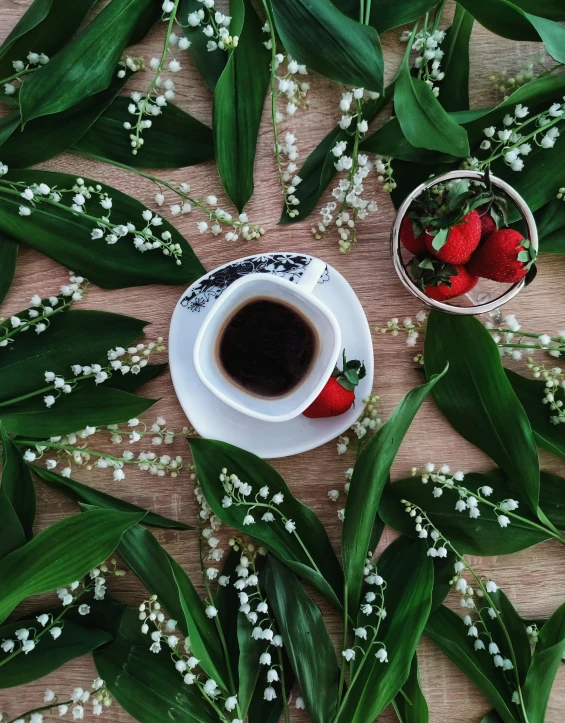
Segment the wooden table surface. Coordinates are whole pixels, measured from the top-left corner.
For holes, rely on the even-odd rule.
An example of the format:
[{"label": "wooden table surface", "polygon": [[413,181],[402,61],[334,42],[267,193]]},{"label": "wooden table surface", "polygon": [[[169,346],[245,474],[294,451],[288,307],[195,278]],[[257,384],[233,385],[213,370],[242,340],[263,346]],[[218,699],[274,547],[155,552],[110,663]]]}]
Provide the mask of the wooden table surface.
[{"label": "wooden table surface", "polygon": [[[296,251],[320,255],[345,275],[357,293],[372,326],[383,326],[390,317],[414,316],[422,307],[402,288],[391,266],[388,241],[394,210],[386,195],[378,194],[379,211],[359,225],[359,243],[350,255],[340,256],[335,235],[317,242],[309,231],[317,214],[294,226],[276,226],[282,204],[272,152],[272,136],[268,113],[264,113],[256,160],[255,194],[247,210],[251,220],[263,224],[267,233],[260,241],[227,243],[222,236],[202,235],[196,230],[197,217],[191,214],[173,219],[208,269],[251,252]],[[515,555],[472,560],[474,566],[502,586],[523,617],[548,617],[565,599],[564,549],[554,542],[547,542]],[[410,429],[392,469],[393,479],[408,475],[410,467],[432,461],[466,471],[484,471],[494,466],[483,454],[457,435],[428,399]],[[338,504],[330,502],[326,493],[333,488],[343,489],[344,472],[352,463],[352,458],[337,456],[334,442],[308,453],[273,462],[297,496],[322,519],[337,550],[342,527],[337,517]],[[478,723],[490,706],[468,679],[425,638],[418,649],[424,691],[429,704],[431,723]],[[128,471],[126,480],[115,484],[105,470],[91,473],[81,470],[74,476],[107,492],[160,513],[189,522],[195,517],[192,487],[185,475],[176,479],[151,477],[146,473]],[[542,255],[536,282],[508,305],[507,310],[516,314],[524,329],[553,333],[565,327],[564,261],[559,257]],[[112,310],[150,320],[149,337],[168,336],[169,319],[183,288],[156,286],[110,291],[92,286],[77,308]],[[471,44],[472,106],[480,107],[497,101],[487,76],[502,69],[517,72],[524,60],[539,50],[536,44],[514,42],[495,36],[475,24]],[[414,353],[402,340],[374,333],[375,392],[381,396],[380,415],[385,421],[403,395],[420,381],[412,360]],[[288,127],[296,134],[302,161],[339,119],[340,87],[312,74],[309,111],[298,113]],[[72,662],[40,681],[15,689],[0,691],[0,709],[10,718],[42,702],[46,687],[65,697],[76,686],[88,687],[96,673],[89,656]],[[56,292],[66,279],[66,270],[33,250],[22,248],[15,282],[0,312],[3,317],[26,306],[34,292],[46,296]],[[67,153],[46,164],[45,168],[102,180],[152,206],[155,191],[151,183],[124,171]],[[212,97],[187,58],[175,79],[178,89],[175,103],[204,122],[211,123]],[[143,389],[143,394],[161,399],[145,416],[149,422],[162,414],[170,427],[180,430],[187,422],[175,396],[168,372]],[[190,181],[194,194],[203,197],[213,192],[229,209],[213,162],[188,169],[155,173],[170,181]],[[157,538],[198,583],[196,533],[156,530]],[[76,510],[74,506],[61,495],[38,483],[38,531]],[[31,0],[0,0],[0,39],[4,39]],[[144,598],[144,590],[132,573],[111,583],[112,593],[135,606]],[[565,667],[560,668],[546,719],[547,723],[562,723],[565,706]],[[398,41],[400,31],[392,31],[383,37],[388,78],[392,75],[405,48]],[[154,28],[133,54],[148,58],[158,54],[164,33],[164,26]],[[107,723],[123,723],[132,720],[116,703],[103,715]],[[555,457],[540,450],[542,467],[564,475],[565,466]],[[143,90],[149,82],[150,70],[135,75],[127,89]],[[338,632],[338,619],[323,605],[330,630]],[[397,720],[390,708],[378,718],[383,722]],[[367,185],[371,195],[377,195],[376,179],[371,176]],[[382,548],[396,535],[388,528],[383,535]],[[41,610],[42,601],[27,602],[28,610]],[[182,439],[175,445],[179,455],[188,452]],[[307,721],[307,716],[293,711],[293,722]]]}]

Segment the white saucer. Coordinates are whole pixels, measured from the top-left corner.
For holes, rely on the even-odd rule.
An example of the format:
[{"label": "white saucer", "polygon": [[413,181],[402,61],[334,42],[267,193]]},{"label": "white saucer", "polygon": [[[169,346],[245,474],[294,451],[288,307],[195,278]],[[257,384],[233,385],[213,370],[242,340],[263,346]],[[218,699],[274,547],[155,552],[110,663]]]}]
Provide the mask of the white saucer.
[{"label": "white saucer", "polygon": [[342,434],[354,424],[363,409],[362,399],[371,394],[374,371],[373,348],[369,326],[363,309],[354,291],[344,277],[333,267],[328,265],[313,294],[332,310],[341,328],[342,346],[346,349],[348,358],[364,361],[367,373],[356,389],[356,405],[338,418],[309,419],[301,415],[287,422],[269,423],[255,419],[233,409],[216,397],[199,379],[193,366],[193,347],[200,326],[215,301],[229,285],[242,276],[252,273],[271,273],[295,283],[299,279],[312,257],[308,255],[285,252],[248,256],[228,263],[215,269],[199,279],[184,292],[176,306],[171,321],[169,340],[169,362],[174,387],[181,405],[191,424],[200,436],[230,443],[264,458],[284,457],[308,451],[324,444]]}]

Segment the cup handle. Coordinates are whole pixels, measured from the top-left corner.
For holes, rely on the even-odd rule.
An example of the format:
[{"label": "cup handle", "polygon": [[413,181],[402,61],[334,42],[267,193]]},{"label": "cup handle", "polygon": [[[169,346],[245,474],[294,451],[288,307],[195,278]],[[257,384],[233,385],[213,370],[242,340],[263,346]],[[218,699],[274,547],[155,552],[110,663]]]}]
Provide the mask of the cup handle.
[{"label": "cup handle", "polygon": [[304,271],[296,285],[302,287],[305,291],[312,292],[317,284],[319,279],[326,267],[326,263],[320,259],[312,257],[309,264],[304,267]]}]

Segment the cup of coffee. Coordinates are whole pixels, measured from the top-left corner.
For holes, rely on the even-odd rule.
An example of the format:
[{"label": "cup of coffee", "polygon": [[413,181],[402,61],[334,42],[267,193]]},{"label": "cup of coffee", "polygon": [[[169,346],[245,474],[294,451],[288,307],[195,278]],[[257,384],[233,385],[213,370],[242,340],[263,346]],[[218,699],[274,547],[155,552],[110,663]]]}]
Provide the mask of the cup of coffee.
[{"label": "cup of coffee", "polygon": [[284,422],[301,414],[317,397],[330,377],[341,349],[341,333],[337,320],[329,308],[315,297],[312,292],[325,268],[325,262],[312,258],[297,284],[270,274],[249,274],[234,282],[216,301],[203,322],[195,342],[193,356],[195,370],[204,385],[227,405],[251,417],[272,422]]}]

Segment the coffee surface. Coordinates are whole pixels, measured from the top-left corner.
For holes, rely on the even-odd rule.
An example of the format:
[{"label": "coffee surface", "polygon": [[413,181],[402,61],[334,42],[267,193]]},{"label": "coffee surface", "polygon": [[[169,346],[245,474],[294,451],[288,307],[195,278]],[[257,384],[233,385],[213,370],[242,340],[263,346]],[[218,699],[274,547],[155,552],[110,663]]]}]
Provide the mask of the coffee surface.
[{"label": "coffee surface", "polygon": [[268,298],[254,298],[241,305],[227,321],[219,337],[216,352],[221,369],[230,380],[253,395],[272,398],[284,396],[296,388],[309,373],[317,351],[318,343],[317,332],[307,318],[298,310],[291,305]]}]

